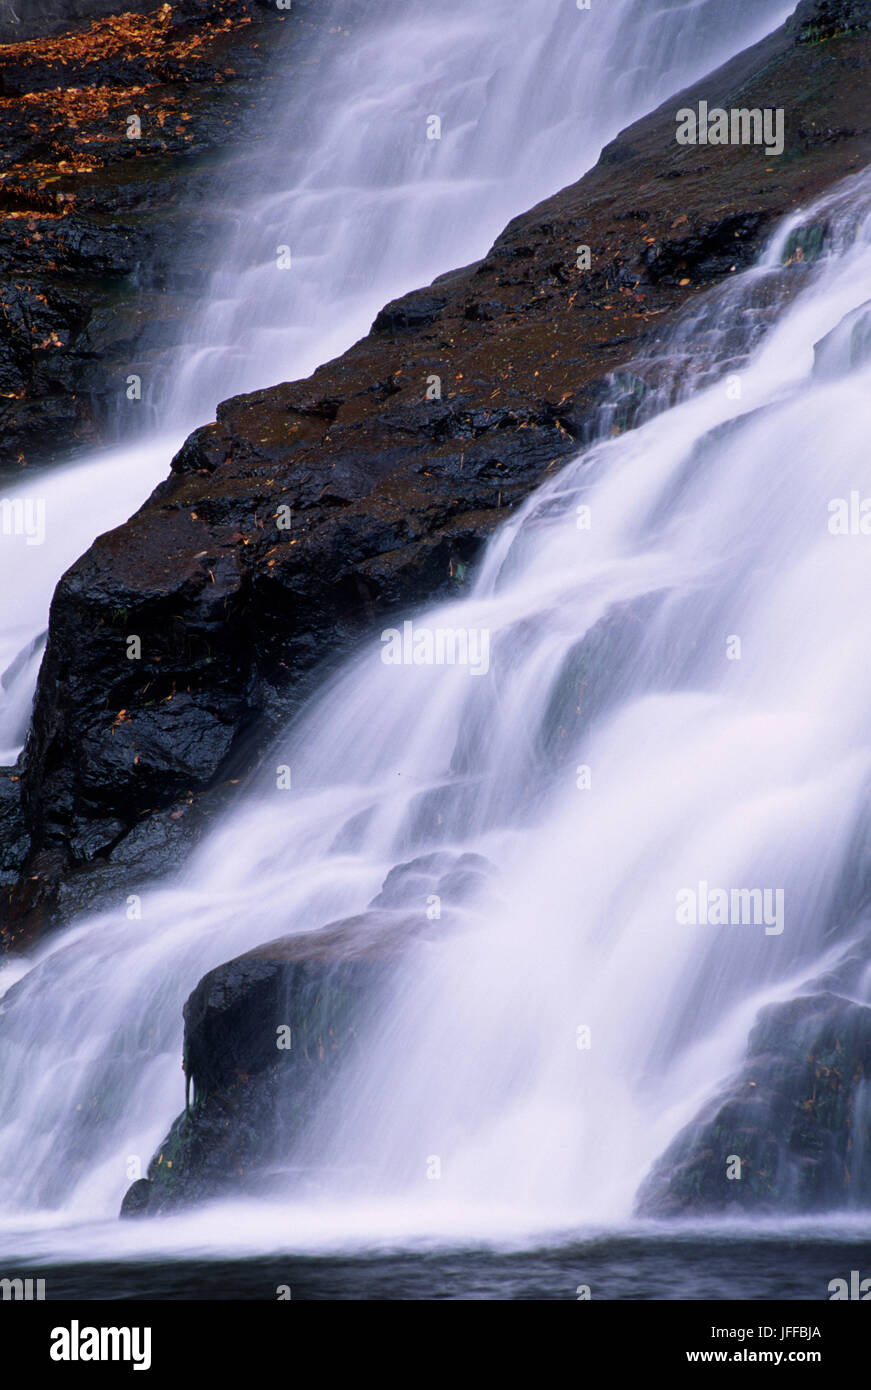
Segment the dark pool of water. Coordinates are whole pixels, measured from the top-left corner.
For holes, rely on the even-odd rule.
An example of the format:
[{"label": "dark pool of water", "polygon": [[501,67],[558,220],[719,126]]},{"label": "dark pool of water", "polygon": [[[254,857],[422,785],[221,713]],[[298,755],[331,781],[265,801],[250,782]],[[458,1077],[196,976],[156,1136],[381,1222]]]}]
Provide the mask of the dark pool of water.
[{"label": "dark pool of water", "polygon": [[871,1232],[868,1239],[727,1236],[660,1238],[617,1236],[521,1252],[470,1250],[275,1257],[210,1260],[172,1257],[116,1263],[104,1262],[40,1265],[38,1274],[46,1280],[46,1298],[72,1300],[276,1300],[279,1286],[289,1286],[293,1300],[576,1300],[578,1285],[588,1285],[593,1300],[829,1300],[828,1282],[858,1269],[871,1278]]}]

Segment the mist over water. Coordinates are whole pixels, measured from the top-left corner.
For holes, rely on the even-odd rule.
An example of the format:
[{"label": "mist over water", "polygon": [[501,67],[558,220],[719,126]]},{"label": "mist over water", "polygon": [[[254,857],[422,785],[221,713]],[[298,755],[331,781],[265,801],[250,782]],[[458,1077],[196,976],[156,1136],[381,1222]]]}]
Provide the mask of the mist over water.
[{"label": "mist over water", "polygon": [[[144,892],[142,921],[128,922],[123,907],[79,923],[0,974],[0,1257],[125,1258],[175,1251],[329,1250],[481,1239],[507,1246],[534,1235],[630,1225],[635,1192],[653,1160],[739,1062],[756,1012],[838,962],[856,929],[851,855],[871,773],[868,537],[831,530],[832,501],[870,496],[871,179],[860,176],[780,228],[760,265],[710,296],[667,341],[656,345],[656,361],[680,363],[695,342],[694,375],[661,373],[634,431],[595,443],[546,484],[493,537],[465,600],[411,616],[417,629],[487,633],[488,667],[386,664],[380,635],[310,703],[273,758],[293,768],[293,791],[278,792],[270,759],[261,779],[172,881]],[[591,163],[602,140],[684,80],[752,40],[718,4],[660,13],[627,4],[604,20],[595,51],[570,54],[592,83],[609,53],[624,60],[580,167],[568,169],[557,101],[541,75],[555,56],[576,82],[577,111],[594,105],[570,61],[565,6],[522,47],[494,21],[456,15],[474,59],[455,89],[456,134],[433,154],[445,164],[437,197],[428,185],[418,119],[421,73],[439,74],[450,45],[415,9],[380,27],[336,65],[321,97],[334,121],[358,127],[337,98],[344,82],[356,102],[396,103],[366,115],[373,130],[388,110],[408,111],[407,166],[376,139],[369,160],[325,127],[322,163],[308,159],[301,228],[319,203],[335,249],[309,255],[300,231],[306,278],[262,316],[264,338],[239,336],[239,303],[266,305],[277,270],[225,271],[179,394],[188,401],[277,378],[278,342],[293,376],[345,343],[356,319],[424,276],[481,253],[508,215]],[[181,1004],[205,972],[243,950],[287,933],[308,932],[366,908],[393,867],[434,851],[481,856],[480,885],[402,961],[365,1027],[356,1060],[342,1071],[293,1150],[279,1155],[260,1196],[133,1228],[114,1223],[133,1155],[145,1164],[183,1104]],[[49,528],[65,505],[71,516],[58,549],[34,547],[33,604],[13,609],[0,654],[35,664],[51,583],[100,526],[95,494],[118,521],[138,501],[134,480],[159,475],[156,449],[149,446],[45,477]],[[679,922],[676,895],[700,886],[783,891],[783,929]],[[354,299],[352,258],[335,248],[360,229],[385,255]],[[826,227],[820,261],[782,268],[789,235],[805,222]],[[15,698],[0,713],[0,743],[14,749],[27,717],[22,673]],[[626,53],[648,54],[652,35],[670,35],[667,76],[625,62]],[[274,197],[267,242],[291,219],[297,185]],[[495,109],[530,111],[528,139],[485,118]],[[371,171],[348,227],[350,173]],[[775,6],[752,10],[763,31],[783,16]],[[442,231],[420,248],[437,209],[446,210]],[[428,899],[411,896],[404,908],[425,919]],[[375,63],[405,61],[390,84]],[[871,981],[855,979],[854,997],[868,999]],[[472,132],[490,131],[489,156]]]}]

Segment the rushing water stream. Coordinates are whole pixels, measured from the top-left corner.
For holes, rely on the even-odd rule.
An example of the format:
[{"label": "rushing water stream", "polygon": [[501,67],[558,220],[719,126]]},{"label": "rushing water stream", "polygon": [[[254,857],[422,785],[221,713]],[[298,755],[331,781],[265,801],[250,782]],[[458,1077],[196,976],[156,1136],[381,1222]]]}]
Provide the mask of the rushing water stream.
[{"label": "rushing water stream", "polygon": [[[871,180],[860,176],[779,228],[762,263],[709,298],[703,335],[697,319],[658,350],[677,363],[694,333],[696,374],[675,399],[664,386],[637,430],[595,444],[537,492],[492,540],[466,599],[413,618],[416,629],[476,633],[481,667],[387,664],[379,637],[312,701],[273,758],[293,768],[293,791],[277,790],[273,766],[177,876],[143,894],[142,921],[127,922],[123,907],[75,926],[0,977],[10,988],[0,1009],[0,1263],[281,1251],[336,1252],[387,1244],[494,1242],[521,1247],[607,1227],[631,1242],[633,1199],[648,1166],[738,1062],[760,1004],[787,996],[842,954],[849,939],[849,857],[871,774],[871,613],[861,600],[869,569],[866,537],[831,530],[832,503],[871,494]],[[434,851],[478,854],[487,871],[450,926],[415,947],[366,1029],[359,1058],[343,1072],[263,1195],[132,1228],[113,1221],[136,1155],[145,1163],[183,1103],[180,1005],[205,971],[255,944],[362,911],[393,866]],[[676,896],[703,883],[782,892],[783,914],[766,925],[687,925],[676,917]],[[381,182],[359,194],[387,219],[370,218],[375,245],[397,211],[426,221],[429,190],[411,215],[400,181],[424,181],[416,148],[400,177],[384,151]],[[483,169],[501,172],[522,132],[500,130],[499,157],[457,137],[450,197],[472,210]],[[499,181],[495,207],[550,185],[547,132],[560,125],[542,96],[526,179]],[[512,68],[503,45],[494,49],[494,89],[513,104],[549,59],[544,41]],[[594,143],[663,91],[644,70],[597,120]],[[483,249],[473,210],[466,231],[400,264],[396,290],[434,259]],[[471,71],[456,93],[472,130],[483,121],[478,68],[485,26],[468,23]],[[824,252],[814,264],[782,266],[794,230],[808,221],[825,228]],[[415,104],[407,92],[445,58],[435,30],[431,64],[414,54],[405,82],[391,85],[399,111]],[[343,331],[325,308],[322,327],[287,350],[289,362],[340,342]],[[691,36],[681,73],[699,70],[726,46],[705,28],[706,50]],[[324,149],[348,153],[349,167],[311,175],[335,188],[360,163],[331,130]],[[311,270],[339,305],[352,270]],[[233,305],[215,308],[208,336],[232,340]],[[209,350],[190,369],[210,377],[217,359]],[[371,63],[393,39],[373,29]],[[853,979],[854,997],[871,999],[871,980]],[[392,57],[411,48],[402,20]],[[381,301],[393,268],[372,277]],[[410,897],[407,909],[425,915],[428,899]],[[562,51],[564,13],[550,35]],[[601,63],[618,33],[602,35]],[[426,1179],[434,1155],[442,1177]]]}]

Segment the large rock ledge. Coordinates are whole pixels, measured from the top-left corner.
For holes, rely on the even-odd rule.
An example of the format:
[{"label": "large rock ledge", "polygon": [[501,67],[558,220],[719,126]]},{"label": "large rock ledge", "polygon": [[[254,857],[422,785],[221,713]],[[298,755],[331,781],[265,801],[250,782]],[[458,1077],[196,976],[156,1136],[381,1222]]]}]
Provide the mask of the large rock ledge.
[{"label": "large rock ledge", "polygon": [[[6,942],[59,921],[58,884],[91,864],[105,865],[133,830],[211,796],[244,766],[310,687],[316,669],[394,611],[455,590],[492,528],[590,433],[610,374],[628,363],[643,342],[658,338],[686,303],[756,257],[773,221],[871,160],[871,47],[867,5],[806,0],[789,25],[622,133],[587,176],[510,224],[484,259],[386,307],[367,338],[305,380],[225,401],[214,422],[194,432],[173,461],[171,475],[127,524],[101,537],[61,580],[55,595],[31,734],[20,770],[21,813],[12,839],[30,838],[22,876],[3,893]],[[675,143],[675,110],[703,99],[722,105],[786,108],[786,153],[770,159],[759,146],[695,147]],[[425,400],[427,377],[442,378],[442,400]],[[125,659],[129,634],[141,638],[142,660]],[[592,248],[592,269],[577,269],[579,244]],[[283,506],[292,508],[291,530],[278,529]],[[125,893],[136,870],[136,858],[124,867]],[[10,854],[0,868],[14,874],[21,861]],[[14,819],[14,789],[3,804]]]}]

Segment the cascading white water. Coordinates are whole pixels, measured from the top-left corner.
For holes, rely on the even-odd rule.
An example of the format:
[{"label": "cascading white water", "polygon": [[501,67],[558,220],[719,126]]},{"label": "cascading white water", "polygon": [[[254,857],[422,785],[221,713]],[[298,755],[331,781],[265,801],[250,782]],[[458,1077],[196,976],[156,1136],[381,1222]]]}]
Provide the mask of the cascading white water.
[{"label": "cascading white water", "polygon": [[[99,534],[124,521],[166,474],[170,459],[190,429],[211,419],[218,401],[240,391],[306,375],[365,332],[386,300],[483,254],[508,218],[584,172],[616,131],[681,86],[773,29],[792,8],[780,0],[755,0],[737,19],[729,0],[688,0],[681,4],[626,0],[583,13],[565,0],[477,0],[448,0],[435,10],[423,0],[397,8],[335,0],[321,19],[322,60],[315,91],[294,54],[269,131],[244,159],[245,172],[230,191],[216,186],[213,197],[238,232],[215,250],[216,272],[201,318],[156,381],[144,370],[145,400],[128,408],[154,421],[154,437],[103,452],[37,482],[29,479],[3,495],[13,502],[44,504],[46,542],[29,546],[25,536],[0,537],[0,569],[5,615],[0,632],[0,760],[14,762],[26,727],[51,592],[64,569]],[[427,140],[427,116],[442,119],[441,140]],[[291,269],[278,269],[278,247],[291,247]]]},{"label": "cascading white water", "polygon": [[[14,764],[29,725],[32,698],[42,654],[50,600],[58,578],[105,528],[110,517],[117,522],[131,514],[166,472],[166,439],[117,451],[106,451],[76,465],[39,474],[6,495],[10,502],[20,504],[24,524],[0,538],[0,591],[3,595],[0,652],[0,765]],[[103,496],[111,477],[111,497]],[[92,505],[99,496],[102,507]]]},{"label": "cascading white water", "polygon": [[[828,253],[812,269],[778,269],[790,221],[759,268],[735,279],[719,299],[722,332],[732,332],[750,294],[783,276],[808,277],[742,367],[740,401],[722,380],[623,436],[592,447],[539,492],[491,543],[469,598],[414,619],[416,625],[490,632],[489,670],[476,677],[463,667],[385,665],[379,640],[315,700],[275,759],[293,767],[293,792],[276,791],[273,779],[200,848],[178,883],[145,894],[141,923],[125,921],[124,904],[47,944],[0,1006],[3,1210],[0,1245],[36,1259],[44,1252],[331,1242],[427,1234],[462,1237],[625,1220],[644,1170],[737,1059],[761,1002],[787,996],[845,946],[831,935],[832,909],[871,772],[871,617],[860,600],[871,562],[866,535],[832,533],[830,502],[871,493],[866,444],[871,421],[868,301],[871,294],[871,179],[865,174],[805,215],[826,228]],[[148,1157],[182,1104],[180,1003],[204,972],[237,952],[286,932],[306,932],[365,907],[392,866],[437,848],[482,854],[495,869],[491,889],[468,906],[462,927],[417,947],[362,1041],[362,1060],[340,1076],[289,1160],[283,1192],[235,1220],[233,1207],[122,1231],[108,1227],[129,1177],[128,1156]],[[699,884],[784,889],[783,930],[680,925],[675,895]],[[320,1170],[315,1191],[294,1176],[308,1164]],[[425,1180],[433,1155],[443,1163],[440,1182]],[[590,529],[578,529],[579,507],[589,507]],[[574,717],[589,696],[591,719]],[[585,1025],[593,1046],[575,1046]]]},{"label": "cascading white water", "polygon": [[510,218],[583,174],[617,131],[784,20],[792,7],[770,0],[757,0],[739,18],[726,0],[628,0],[587,12],[563,0],[474,4],[450,0],[434,9],[426,0],[410,0],[397,15],[376,0],[362,7],[335,6],[331,21],[332,42],[343,51],[328,61],[316,94],[290,74],[288,99],[274,118],[274,137],[265,142],[252,180],[237,184],[233,208],[239,234],[223,255],[203,319],[175,378],[175,407],[202,420],[204,404],[236,391],[306,375],[366,332],[379,308],[392,297],[483,255]]}]

